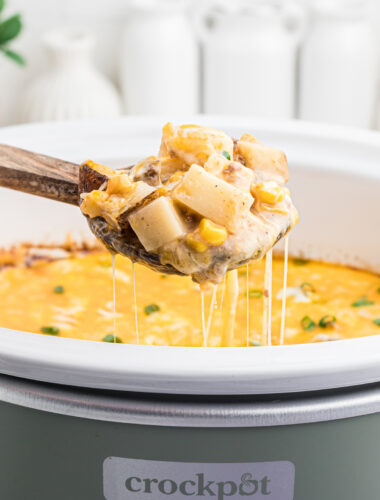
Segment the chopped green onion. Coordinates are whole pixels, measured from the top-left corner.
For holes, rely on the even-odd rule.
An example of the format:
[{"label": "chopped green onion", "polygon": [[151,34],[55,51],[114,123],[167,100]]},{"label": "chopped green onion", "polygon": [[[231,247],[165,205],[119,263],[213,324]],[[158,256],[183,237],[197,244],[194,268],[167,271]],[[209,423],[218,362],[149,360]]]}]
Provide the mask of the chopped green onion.
[{"label": "chopped green onion", "polygon": [[255,340],[251,341],[250,340],[250,345],[255,346],[262,346],[262,343],[258,341],[253,341]]},{"label": "chopped green onion", "polygon": [[64,292],[64,287],[61,285],[59,285],[55,287],[53,291],[56,294],[63,294]]},{"label": "chopped green onion", "polygon": [[299,266],[303,266],[308,264],[309,262],[310,261],[302,258],[294,258],[292,261],[294,265]]},{"label": "chopped green onion", "polygon": [[373,322],[376,326],[380,327],[380,318],[376,318],[378,319],[374,319]]},{"label": "chopped green onion", "polygon": [[160,307],[156,304],[149,304],[151,305],[147,305],[144,309],[144,311],[146,315],[150,315],[151,314],[159,311],[160,309]]},{"label": "chopped green onion", "polygon": [[164,279],[168,277],[168,275],[166,274],[161,274],[161,278]]},{"label": "chopped green onion", "polygon": [[319,322],[319,326],[322,328],[326,328],[332,326],[336,321],[336,317],[331,315],[327,315],[323,317],[322,317]]},{"label": "chopped green onion", "polygon": [[103,342],[114,343],[122,343],[122,340],[118,337],[112,334],[107,334],[102,340]]},{"label": "chopped green onion", "polygon": [[303,291],[305,295],[308,295],[310,293],[315,293],[316,291],[315,287],[311,284],[307,282],[305,282],[300,285],[301,290]]},{"label": "chopped green onion", "polygon": [[248,293],[249,298],[259,298],[263,297],[264,294],[263,291],[254,289],[250,289]]},{"label": "chopped green onion", "polygon": [[41,332],[46,334],[53,335],[58,335],[60,331],[58,327],[50,326],[44,326],[42,327],[41,328]]},{"label": "chopped green onion", "polygon": [[228,160],[231,160],[231,158],[230,154],[226,151],[222,151],[222,155]]},{"label": "chopped green onion", "polygon": [[374,301],[368,299],[367,296],[363,296],[351,304],[353,308],[354,307],[358,307],[369,306],[374,304]]},{"label": "chopped green onion", "polygon": [[301,325],[304,330],[307,331],[312,331],[316,327],[316,323],[308,316],[304,316],[301,321]]},{"label": "chopped green onion", "polygon": [[238,276],[243,276],[241,277],[246,276],[247,276],[247,271],[243,270],[239,270],[238,272]]},{"label": "chopped green onion", "polygon": [[380,286],[377,290],[377,294],[378,292],[380,295]]}]

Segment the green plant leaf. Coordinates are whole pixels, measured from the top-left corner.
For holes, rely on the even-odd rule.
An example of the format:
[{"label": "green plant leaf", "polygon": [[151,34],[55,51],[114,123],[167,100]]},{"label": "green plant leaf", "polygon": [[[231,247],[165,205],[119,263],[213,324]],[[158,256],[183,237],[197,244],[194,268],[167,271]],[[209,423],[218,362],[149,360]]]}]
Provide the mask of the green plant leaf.
[{"label": "green plant leaf", "polygon": [[4,9],[5,5],[5,0],[0,0],[0,12]]},{"label": "green plant leaf", "polygon": [[3,45],[14,39],[18,36],[22,29],[22,24],[20,15],[15,15],[0,23],[0,45]]},{"label": "green plant leaf", "polygon": [[19,54],[11,50],[7,49],[2,49],[3,52],[6,56],[7,57],[15,62],[21,66],[24,66],[26,63],[24,58]]}]

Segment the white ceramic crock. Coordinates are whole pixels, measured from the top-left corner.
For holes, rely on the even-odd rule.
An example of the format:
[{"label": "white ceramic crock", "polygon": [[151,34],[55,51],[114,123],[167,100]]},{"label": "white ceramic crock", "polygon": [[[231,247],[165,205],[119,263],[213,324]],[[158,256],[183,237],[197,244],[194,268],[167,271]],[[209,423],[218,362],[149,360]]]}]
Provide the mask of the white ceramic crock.
[{"label": "white ceramic crock", "polygon": [[[201,348],[167,347],[109,344],[58,338],[0,329],[0,373],[47,382],[92,388],[180,394],[263,394],[308,391],[362,385],[380,380],[380,336],[326,343],[250,349],[242,348]],[[235,136],[249,131],[266,143],[275,145],[286,151],[290,163],[292,187],[296,204],[301,214],[301,222],[291,236],[290,247],[293,254],[341,262],[380,271],[379,232],[380,208],[380,136],[376,133],[293,122],[254,121],[250,118],[199,117],[183,117],[182,122],[195,122],[215,126]],[[0,130],[0,141],[79,162],[90,157],[114,166],[127,164],[158,149],[161,125],[169,117],[159,118],[128,118],[105,122],[28,125]],[[47,241],[62,241],[69,230],[79,238],[91,236],[78,209],[42,199],[2,189],[0,193],[1,232],[0,246],[26,240]]]}]

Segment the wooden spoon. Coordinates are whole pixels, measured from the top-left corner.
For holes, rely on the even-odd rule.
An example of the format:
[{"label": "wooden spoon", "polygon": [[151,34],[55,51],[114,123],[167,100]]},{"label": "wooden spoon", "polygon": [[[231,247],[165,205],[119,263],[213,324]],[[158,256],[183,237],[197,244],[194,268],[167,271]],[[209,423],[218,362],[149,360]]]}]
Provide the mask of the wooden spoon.
[{"label": "wooden spoon", "polygon": [[[48,156],[35,153],[7,145],[0,145],[0,186],[66,203],[79,206],[81,189],[79,183],[80,165]],[[123,255],[129,258],[134,262],[140,262],[161,273],[183,275],[171,265],[162,265],[159,256],[146,251],[132,230],[125,234],[112,229],[102,217],[86,218],[93,234],[100,239],[110,252]]]},{"label": "wooden spoon", "polygon": [[[80,169],[80,165],[6,145],[0,145],[0,186],[70,204],[80,206],[80,193],[93,190],[88,184],[89,180],[84,172],[85,168]],[[183,275],[182,273],[169,264],[161,264],[159,255],[146,251],[135,234],[129,226],[123,231],[114,230],[102,217],[86,217],[90,228],[94,235],[99,238],[111,253],[118,253],[161,273]],[[276,242],[284,236],[291,229],[290,225],[282,230],[277,236]],[[251,258],[234,264],[235,268],[247,263]],[[125,167],[124,171],[133,167]]]},{"label": "wooden spoon", "polygon": [[79,205],[79,195],[78,191],[79,183],[79,165],[7,145],[0,145],[0,186],[75,205]]}]

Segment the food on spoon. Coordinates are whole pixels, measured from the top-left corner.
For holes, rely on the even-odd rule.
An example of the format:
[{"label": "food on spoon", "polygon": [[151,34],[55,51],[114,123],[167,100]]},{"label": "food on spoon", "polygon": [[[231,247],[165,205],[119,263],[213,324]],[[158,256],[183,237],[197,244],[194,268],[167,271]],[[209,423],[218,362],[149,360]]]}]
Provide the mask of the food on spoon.
[{"label": "food on spoon", "polygon": [[147,251],[156,251],[165,245],[181,238],[186,234],[185,228],[180,216],[177,211],[171,199],[163,196],[158,198],[139,210],[134,211],[129,217],[129,222],[133,230],[136,234],[142,244]]},{"label": "food on spoon", "polygon": [[[81,209],[88,218],[92,230],[95,220],[102,220],[127,242],[131,241],[152,256],[152,268],[162,271],[158,266],[167,265],[180,274],[191,275],[194,280],[200,283],[207,281],[218,283],[228,270],[234,269],[252,259],[260,258],[298,222],[298,214],[291,200],[289,191],[284,185],[289,178],[286,157],[283,152],[262,144],[251,135],[245,134],[238,140],[234,140],[221,131],[195,125],[182,125],[176,127],[169,123],[164,126],[159,156],[150,156],[133,167],[118,171],[92,162],[87,162],[81,166],[80,175]],[[139,259],[136,251],[132,258]]]},{"label": "food on spoon", "polygon": [[216,223],[226,227],[232,233],[234,233],[242,218],[247,217],[254,200],[250,194],[237,188],[209,173],[203,168],[197,165],[192,165],[179,184],[173,191],[173,195],[174,200],[184,205],[196,213],[210,219]]}]

